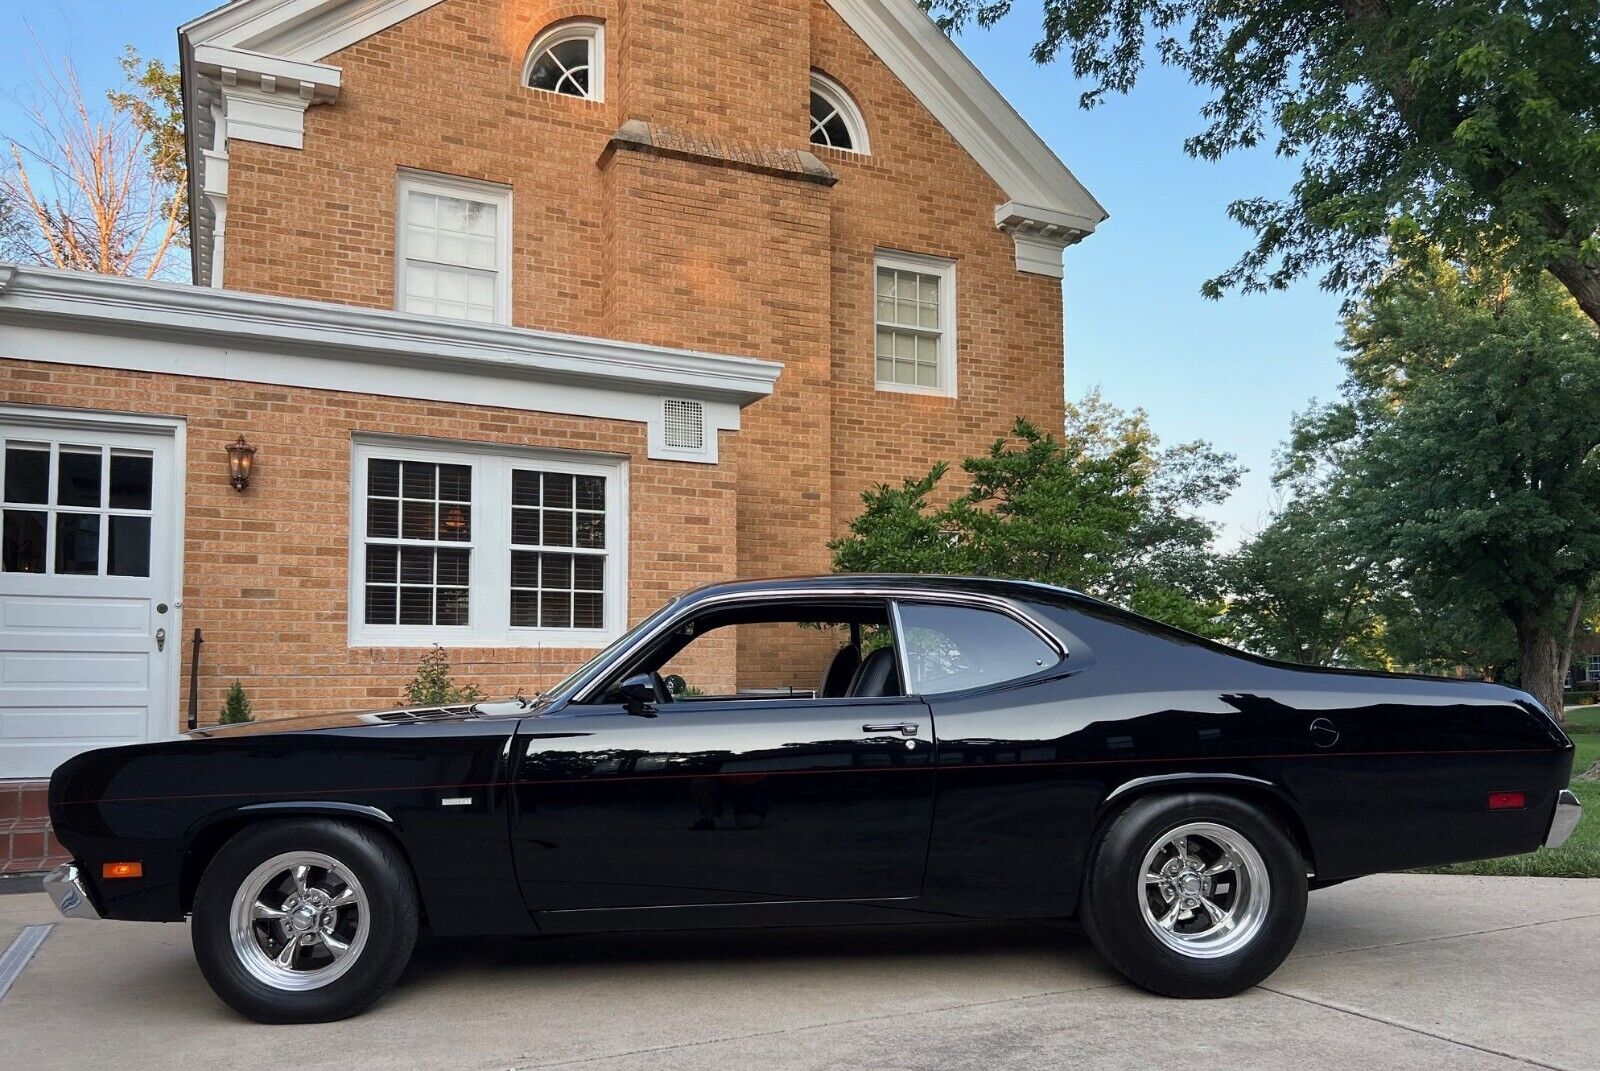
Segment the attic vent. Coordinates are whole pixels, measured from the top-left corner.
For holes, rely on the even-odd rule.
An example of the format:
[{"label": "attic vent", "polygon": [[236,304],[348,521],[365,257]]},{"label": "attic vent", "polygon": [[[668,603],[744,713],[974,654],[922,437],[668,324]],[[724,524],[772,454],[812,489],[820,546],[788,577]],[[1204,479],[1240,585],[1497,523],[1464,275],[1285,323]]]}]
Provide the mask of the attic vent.
[{"label": "attic vent", "polygon": [[665,399],[664,404],[664,442],[669,449],[699,451],[704,450],[704,420],[703,403],[696,401],[673,399]]}]

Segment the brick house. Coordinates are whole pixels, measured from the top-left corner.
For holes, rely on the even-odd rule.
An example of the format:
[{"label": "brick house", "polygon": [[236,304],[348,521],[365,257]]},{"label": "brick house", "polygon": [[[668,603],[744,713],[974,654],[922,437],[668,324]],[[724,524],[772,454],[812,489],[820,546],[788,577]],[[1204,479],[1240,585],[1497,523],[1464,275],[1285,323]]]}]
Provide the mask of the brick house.
[{"label": "brick house", "polygon": [[[718,578],[827,571],[826,542],[848,523],[865,488],[980,449],[1020,415],[1054,428],[1063,418],[1062,253],[1106,217],[1096,201],[912,0],[235,0],[179,30],[191,172],[193,287],[0,266],[0,436],[4,441],[4,556],[0,590],[0,781],[40,778],[74,751],[178,732],[194,673],[201,720],[214,720],[227,685],[241,680],[261,717],[393,703],[428,644],[448,647],[458,674],[494,694],[542,687],[677,591]],[[242,437],[256,452],[247,487],[233,488],[226,446]]]}]

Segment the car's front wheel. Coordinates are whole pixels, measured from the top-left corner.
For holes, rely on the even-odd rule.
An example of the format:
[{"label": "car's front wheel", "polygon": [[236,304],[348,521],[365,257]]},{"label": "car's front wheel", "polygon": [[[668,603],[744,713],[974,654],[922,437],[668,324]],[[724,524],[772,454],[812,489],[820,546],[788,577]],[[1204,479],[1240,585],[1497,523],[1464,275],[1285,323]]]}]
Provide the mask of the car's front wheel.
[{"label": "car's front wheel", "polygon": [[258,1022],[330,1022],[361,1012],[391,987],[409,961],[418,929],[418,901],[408,865],[393,844],[382,835],[351,824],[321,820],[295,820],[251,826],[226,843],[208,865],[196,893],[191,926],[193,946],[201,971],[217,994],[234,1009]]},{"label": "car's front wheel", "polygon": [[1266,811],[1238,799],[1207,793],[1147,797],[1136,801],[1104,827],[1090,853],[1081,913],[1085,933],[1110,963],[1137,985],[1178,998],[1230,996],[1262,981],[1279,966],[1295,944],[1304,918],[1307,893],[1306,863],[1300,851],[1279,822]]}]

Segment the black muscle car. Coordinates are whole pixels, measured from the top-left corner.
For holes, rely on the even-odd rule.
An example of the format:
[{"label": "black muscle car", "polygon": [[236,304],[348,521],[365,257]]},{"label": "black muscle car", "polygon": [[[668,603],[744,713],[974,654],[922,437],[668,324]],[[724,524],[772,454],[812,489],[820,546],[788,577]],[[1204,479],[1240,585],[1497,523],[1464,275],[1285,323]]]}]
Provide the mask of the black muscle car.
[{"label": "black muscle car", "polygon": [[355,1014],[379,997],[405,968],[421,922],[440,936],[1073,916],[1110,963],[1143,987],[1181,997],[1230,995],[1267,977],[1297,940],[1309,890],[1380,871],[1527,852],[1567,837],[1581,813],[1568,784],[1573,747],[1550,715],[1520,690],[1474,682],[1306,668],[1251,657],[1055,587],[977,579],[855,575],[726,584],[693,591],[654,613],[545,695],[466,707],[338,715],[200,730],[184,740],[87,752],[57,769],[49,792],[54,831],[75,859],[46,882],[61,911],[72,916],[173,922],[189,917],[198,964],[223,1001],[259,1021],[322,1021]]}]

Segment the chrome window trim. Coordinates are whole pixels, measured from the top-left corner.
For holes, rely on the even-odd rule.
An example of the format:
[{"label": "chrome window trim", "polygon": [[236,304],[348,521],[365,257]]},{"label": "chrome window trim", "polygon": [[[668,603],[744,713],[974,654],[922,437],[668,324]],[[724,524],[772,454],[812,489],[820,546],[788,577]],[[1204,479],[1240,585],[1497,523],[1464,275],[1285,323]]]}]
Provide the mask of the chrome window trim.
[{"label": "chrome window trim", "polygon": [[[823,586],[796,588],[779,591],[740,591],[723,593],[694,600],[644,634],[601,666],[596,667],[592,675],[572,693],[569,703],[582,704],[593,701],[593,694],[614,667],[628,660],[683,621],[708,608],[740,603],[791,599],[827,599],[880,598],[889,602],[891,619],[899,637],[898,602],[943,602],[993,610],[1008,615],[1034,632],[1059,655],[1057,666],[1070,655],[1065,644],[1029,613],[1011,600],[984,593],[935,590],[929,591],[908,591],[902,587],[862,585],[853,587]],[[903,677],[907,669],[902,653],[901,665]],[[909,686],[909,678],[904,678],[903,689]]]}]

